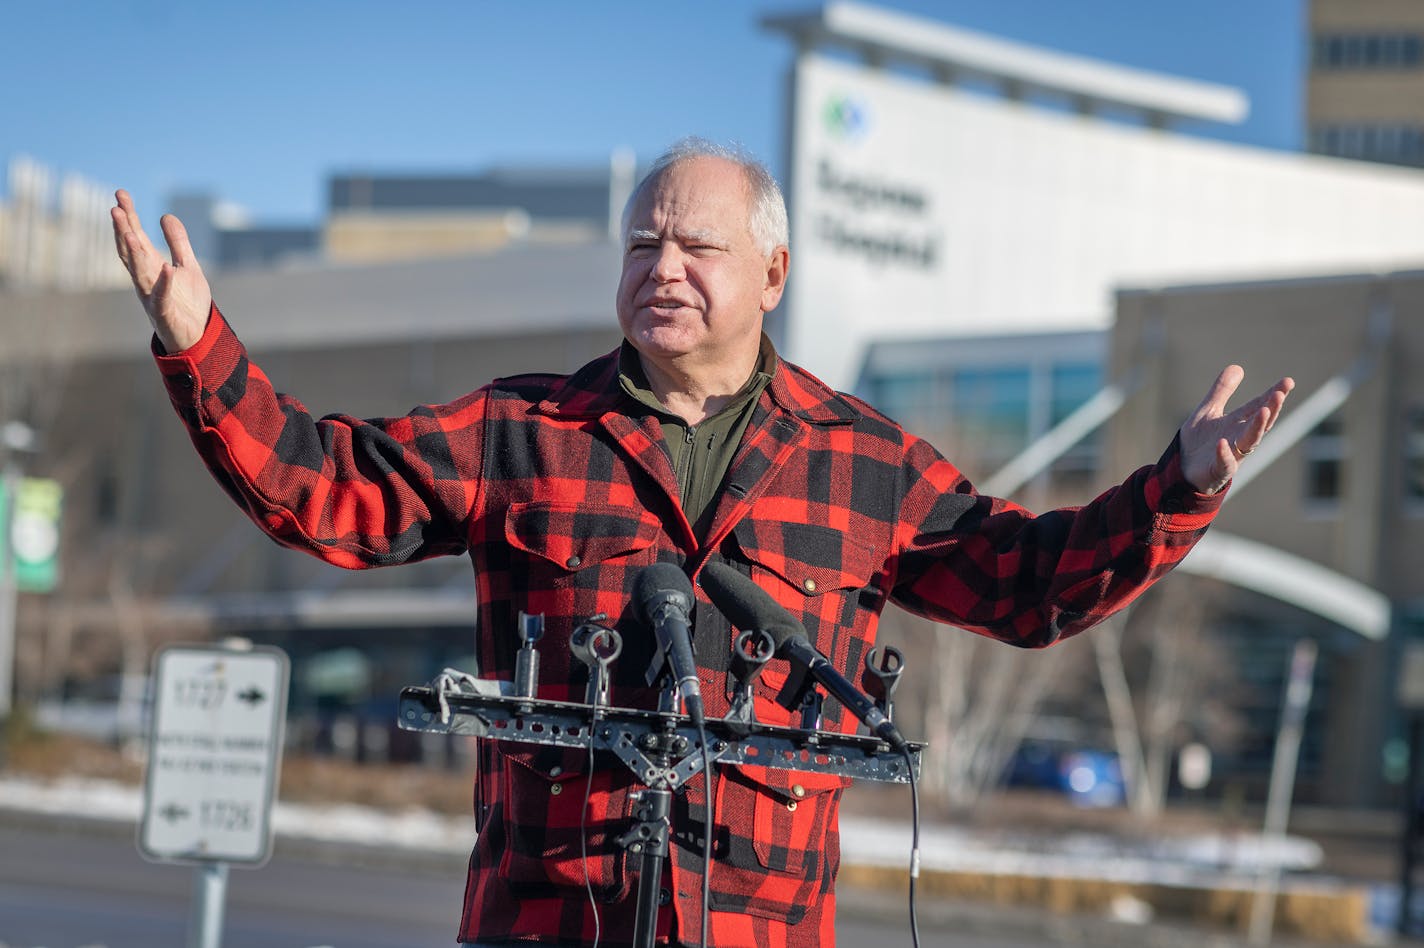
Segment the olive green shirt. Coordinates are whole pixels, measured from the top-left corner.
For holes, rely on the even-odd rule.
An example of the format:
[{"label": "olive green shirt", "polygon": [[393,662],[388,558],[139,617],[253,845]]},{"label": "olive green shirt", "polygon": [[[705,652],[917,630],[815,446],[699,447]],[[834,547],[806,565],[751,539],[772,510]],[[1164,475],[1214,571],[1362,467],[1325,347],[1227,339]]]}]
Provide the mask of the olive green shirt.
[{"label": "olive green shirt", "polygon": [[667,410],[652,392],[636,350],[625,341],[620,352],[620,385],[629,396],[652,410],[657,415],[676,476],[683,510],[697,537],[704,538],[724,478],[751,417],[753,406],[776,370],[777,356],[769,339],[763,333],[757,368],[742,389],[717,413],[694,426]]}]

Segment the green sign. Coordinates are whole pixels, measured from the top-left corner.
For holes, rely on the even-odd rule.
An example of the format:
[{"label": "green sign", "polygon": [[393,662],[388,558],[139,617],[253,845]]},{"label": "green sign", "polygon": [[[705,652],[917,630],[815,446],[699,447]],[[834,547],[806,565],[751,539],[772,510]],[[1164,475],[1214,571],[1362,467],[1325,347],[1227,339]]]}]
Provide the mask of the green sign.
[{"label": "green sign", "polygon": [[12,552],[14,574],[19,590],[29,592],[51,592],[57,584],[58,574],[59,530],[62,501],[62,489],[58,481],[36,478],[20,479],[13,504],[5,493],[5,485],[0,481],[0,538],[8,538],[8,544],[0,543],[0,559]]}]

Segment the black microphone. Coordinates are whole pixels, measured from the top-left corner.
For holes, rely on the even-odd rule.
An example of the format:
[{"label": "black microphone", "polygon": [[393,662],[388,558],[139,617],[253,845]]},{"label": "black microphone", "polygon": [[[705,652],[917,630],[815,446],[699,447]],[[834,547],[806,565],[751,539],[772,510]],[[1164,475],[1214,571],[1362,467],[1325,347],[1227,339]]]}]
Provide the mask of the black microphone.
[{"label": "black microphone", "polygon": [[711,600],[735,626],[743,630],[758,629],[766,632],[772,637],[777,655],[803,667],[827,692],[849,710],[873,733],[898,750],[904,751],[908,744],[896,727],[870,698],[858,689],[824,656],[811,644],[801,624],[765,591],[732,567],[718,562],[708,562],[701,571],[701,584]]},{"label": "black microphone", "polygon": [[691,643],[690,615],[694,604],[694,594],[691,581],[681,569],[672,563],[660,562],[644,568],[635,582],[634,602],[642,619],[652,627],[660,649],[670,666],[677,690],[681,696],[687,713],[699,728],[704,724],[704,713],[699,681]]}]

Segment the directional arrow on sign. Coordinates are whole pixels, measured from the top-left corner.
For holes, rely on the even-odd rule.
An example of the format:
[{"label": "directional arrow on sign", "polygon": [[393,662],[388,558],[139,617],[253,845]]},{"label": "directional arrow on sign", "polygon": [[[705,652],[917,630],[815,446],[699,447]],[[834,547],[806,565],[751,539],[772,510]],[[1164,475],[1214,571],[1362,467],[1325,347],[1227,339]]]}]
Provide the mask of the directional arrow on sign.
[{"label": "directional arrow on sign", "polygon": [[191,812],[187,809],[182,807],[175,803],[168,803],[161,809],[157,811],[158,815],[171,823],[175,823],[180,820],[186,818]]},{"label": "directional arrow on sign", "polygon": [[255,707],[267,698],[266,694],[259,689],[255,684],[236,695],[236,697],[250,706]]}]

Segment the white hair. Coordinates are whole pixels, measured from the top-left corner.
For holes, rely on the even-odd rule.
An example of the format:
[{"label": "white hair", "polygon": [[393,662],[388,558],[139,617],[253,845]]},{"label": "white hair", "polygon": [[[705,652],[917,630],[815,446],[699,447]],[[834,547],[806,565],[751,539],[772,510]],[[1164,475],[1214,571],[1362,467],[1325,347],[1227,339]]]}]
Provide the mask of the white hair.
[{"label": "white hair", "polygon": [[691,136],[679,140],[657,157],[629,196],[622,213],[622,232],[626,241],[633,206],[648,185],[673,166],[697,158],[717,158],[732,162],[742,170],[749,192],[749,229],[760,253],[769,254],[778,246],[786,246],[789,242],[788,216],[782,191],[774,177],[764,164],[739,145],[722,145],[700,137]]}]

